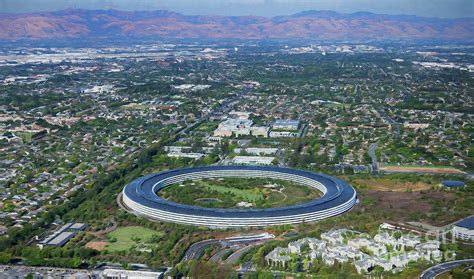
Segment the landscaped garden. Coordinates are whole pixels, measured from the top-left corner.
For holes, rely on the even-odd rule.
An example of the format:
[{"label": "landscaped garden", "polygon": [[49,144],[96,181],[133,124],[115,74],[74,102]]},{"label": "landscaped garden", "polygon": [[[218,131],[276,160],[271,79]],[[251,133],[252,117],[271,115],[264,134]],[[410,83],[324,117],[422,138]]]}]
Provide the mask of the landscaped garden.
[{"label": "landscaped garden", "polygon": [[321,192],[316,189],[289,181],[263,178],[220,178],[216,179],[191,180],[171,185],[159,191],[158,195],[168,200],[180,203],[200,206],[205,207],[230,208],[270,208],[286,206],[305,202],[321,197]]}]

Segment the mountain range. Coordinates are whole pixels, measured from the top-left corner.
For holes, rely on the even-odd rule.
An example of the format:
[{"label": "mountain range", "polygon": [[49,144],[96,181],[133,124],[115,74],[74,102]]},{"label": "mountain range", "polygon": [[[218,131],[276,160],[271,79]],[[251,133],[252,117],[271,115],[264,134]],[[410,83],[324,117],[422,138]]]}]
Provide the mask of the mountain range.
[{"label": "mountain range", "polygon": [[363,12],[346,14],[329,11],[307,11],[287,16],[266,17],[252,16],[185,15],[165,10],[147,11],[91,10],[69,9],[63,11],[20,14],[0,14],[0,40],[5,41],[32,40],[36,41],[47,40],[127,38],[211,39],[268,40],[282,40],[305,39],[328,41],[365,41],[369,40],[382,41],[390,40],[419,41],[474,41],[474,18],[444,19],[402,15],[386,15]]}]

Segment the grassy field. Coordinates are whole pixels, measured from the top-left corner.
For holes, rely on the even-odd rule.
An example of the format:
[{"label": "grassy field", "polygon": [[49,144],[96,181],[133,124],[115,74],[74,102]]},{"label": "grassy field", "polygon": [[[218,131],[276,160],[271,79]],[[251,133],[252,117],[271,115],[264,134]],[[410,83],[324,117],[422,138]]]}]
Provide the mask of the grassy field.
[{"label": "grassy field", "polygon": [[123,110],[145,110],[153,107],[153,105],[144,104],[132,103],[131,103],[129,104],[124,105],[120,108]]},{"label": "grassy field", "polygon": [[205,182],[203,183],[208,184],[204,186],[209,190],[219,192],[225,194],[230,193],[236,196],[236,198],[244,200],[244,201],[253,202],[263,198],[264,193],[267,192],[266,189],[261,189],[257,188],[251,189],[241,189],[230,187],[212,184],[212,183]]},{"label": "grassy field", "polygon": [[254,178],[250,179],[246,178],[226,178],[224,179],[207,179],[196,181],[186,181],[179,185],[175,184],[161,190],[158,194],[162,197],[178,203],[196,205],[206,207],[229,208],[238,207],[238,202],[245,202],[251,205],[250,207],[261,208],[280,207],[305,202],[320,197],[321,193],[315,189],[288,181],[270,179]]},{"label": "grassy field", "polygon": [[211,132],[216,129],[219,123],[220,122],[214,121],[210,121],[212,122],[205,122],[200,125],[196,128],[197,131],[210,132]]},{"label": "grassy field", "polygon": [[380,178],[373,178],[369,179],[357,179],[353,182],[355,186],[363,186],[369,189],[379,191],[391,191],[396,192],[417,191],[428,190],[437,185],[435,185],[424,182],[416,182],[402,181],[390,179]]},{"label": "grassy field", "polygon": [[152,240],[153,238],[162,236],[162,233],[147,228],[136,226],[131,226],[127,227],[120,227],[113,231],[108,234],[109,242],[106,247],[106,250],[114,252],[121,251],[125,251],[130,249],[134,246],[146,246],[153,245]]},{"label": "grassy field", "polygon": [[463,171],[452,167],[434,166],[393,166],[385,165],[380,167],[380,170],[391,173],[427,173],[448,174],[467,174]]}]

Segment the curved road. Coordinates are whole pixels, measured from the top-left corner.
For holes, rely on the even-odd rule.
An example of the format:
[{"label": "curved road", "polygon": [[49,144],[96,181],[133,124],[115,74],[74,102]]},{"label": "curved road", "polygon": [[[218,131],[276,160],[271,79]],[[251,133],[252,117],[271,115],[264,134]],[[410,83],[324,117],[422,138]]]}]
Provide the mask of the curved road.
[{"label": "curved road", "polygon": [[183,261],[192,260],[196,260],[200,258],[204,252],[204,250],[208,247],[212,245],[222,245],[221,240],[218,240],[212,239],[210,240],[206,240],[192,244],[185,253],[184,258],[183,256]]},{"label": "curved road", "polygon": [[[200,258],[204,252],[206,248],[212,245],[218,245],[224,248],[233,248],[237,249],[236,247],[240,245],[247,245],[264,241],[269,240],[274,238],[274,235],[263,233],[265,234],[234,237],[222,239],[211,239],[198,242],[193,244],[188,248],[183,257],[182,261],[192,260],[196,260]],[[231,255],[230,256],[234,255],[235,253]]]},{"label": "curved road", "polygon": [[426,270],[420,275],[420,279],[432,279],[459,266],[465,264],[469,264],[474,265],[474,259],[465,259],[463,260],[457,260],[443,263],[433,266]]}]

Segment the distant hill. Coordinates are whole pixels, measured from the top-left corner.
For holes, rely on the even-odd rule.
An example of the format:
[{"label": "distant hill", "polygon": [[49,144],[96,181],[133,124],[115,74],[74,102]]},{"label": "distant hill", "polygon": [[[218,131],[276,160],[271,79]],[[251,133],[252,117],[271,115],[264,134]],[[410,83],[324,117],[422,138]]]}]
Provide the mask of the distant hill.
[{"label": "distant hill", "polygon": [[133,38],[216,39],[233,39],[254,40],[271,39],[308,39],[330,41],[341,40],[352,41],[377,40],[375,41],[396,40],[421,41],[426,40],[449,41],[474,41],[474,18],[445,19],[400,15],[383,15],[364,12],[345,14],[329,11],[307,11],[288,16],[279,16],[271,18],[255,16],[219,16],[199,15],[189,16],[165,10],[133,12],[113,10],[88,10],[72,9],[54,12],[19,14],[0,14],[0,40],[6,41],[29,40],[55,40],[90,38],[102,39],[122,37]]}]

